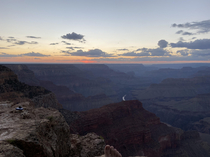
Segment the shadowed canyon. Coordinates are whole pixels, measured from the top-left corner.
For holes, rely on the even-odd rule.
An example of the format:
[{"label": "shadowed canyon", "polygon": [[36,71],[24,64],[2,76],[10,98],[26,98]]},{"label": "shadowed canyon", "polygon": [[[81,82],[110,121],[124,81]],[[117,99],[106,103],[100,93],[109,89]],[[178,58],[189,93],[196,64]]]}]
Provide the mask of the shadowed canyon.
[{"label": "shadowed canyon", "polygon": [[[210,156],[210,64],[162,65],[120,64],[26,64],[6,64],[1,67],[0,87],[1,113],[1,138],[0,155],[5,156],[10,156],[15,153],[17,156],[72,156],[76,157],[85,156],[99,156],[103,154],[103,148],[105,144],[113,145],[116,149],[120,151],[123,157],[134,156],[161,157],[175,156],[203,157]],[[13,110],[19,106],[23,106],[24,111],[20,112]],[[26,130],[21,134],[22,129]],[[35,148],[32,154],[32,147]],[[5,155],[5,152],[11,153]]]}]

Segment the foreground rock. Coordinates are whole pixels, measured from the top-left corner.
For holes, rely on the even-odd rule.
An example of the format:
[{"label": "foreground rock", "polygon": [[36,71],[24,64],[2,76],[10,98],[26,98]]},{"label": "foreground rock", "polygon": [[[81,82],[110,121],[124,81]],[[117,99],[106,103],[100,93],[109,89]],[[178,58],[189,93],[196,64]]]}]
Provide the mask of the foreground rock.
[{"label": "foreground rock", "polygon": [[[56,157],[60,156],[64,157],[70,154],[70,133],[69,128],[63,117],[60,112],[54,109],[50,108],[34,108],[30,102],[24,102],[16,104],[9,102],[0,102],[1,111],[0,118],[0,140],[1,138],[0,145],[0,155],[6,157],[11,155],[9,154],[14,154],[14,156],[23,156],[32,157],[43,156]],[[19,106],[22,106],[24,110],[18,112],[15,108]]]},{"label": "foreground rock", "polygon": [[82,135],[84,135],[89,132],[94,132],[101,136],[105,139],[106,144],[112,145],[121,153],[123,157],[144,155],[149,157],[172,156],[188,156],[192,157],[203,156],[203,157],[210,156],[209,150],[209,146],[201,141],[198,132],[184,132],[182,129],[174,128],[160,122],[159,118],[154,114],[147,111],[143,108],[141,102],[134,100],[136,101],[126,101],[118,103],[106,105],[98,109],[95,109],[84,112],[77,113],[77,117],[74,121],[69,123],[71,129],[77,132]]},{"label": "foreground rock", "polygon": [[99,136],[94,133],[89,133],[84,136],[80,136],[76,134],[71,134],[71,156],[78,157],[93,157],[98,156],[104,153],[104,151],[105,143],[103,138]]},{"label": "foreground rock", "polygon": [[[83,154],[88,154],[88,157],[93,157],[96,155],[103,155],[102,151],[105,145],[104,140],[94,133],[86,135],[87,136],[70,135],[69,127],[61,113],[57,109],[74,119],[74,114],[62,108],[55,98],[54,94],[44,88],[36,86],[32,86],[19,82],[16,75],[9,69],[0,65],[0,139],[0,157],[69,157],[67,156],[76,157],[86,156]],[[22,110],[16,110],[20,105]]]}]

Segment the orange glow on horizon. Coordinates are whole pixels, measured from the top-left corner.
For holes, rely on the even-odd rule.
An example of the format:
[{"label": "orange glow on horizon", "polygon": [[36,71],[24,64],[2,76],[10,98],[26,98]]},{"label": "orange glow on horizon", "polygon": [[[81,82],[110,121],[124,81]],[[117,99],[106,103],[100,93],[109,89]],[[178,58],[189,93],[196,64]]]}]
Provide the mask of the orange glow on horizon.
[{"label": "orange glow on horizon", "polygon": [[86,60],[80,62],[84,63],[88,63],[86,64],[91,63],[98,63],[96,61]]},{"label": "orange glow on horizon", "polygon": [[94,64],[92,63],[99,64],[172,64],[191,63],[210,63],[210,60],[206,61],[195,61],[197,60],[191,61],[135,61],[117,60],[117,57],[115,61],[104,61],[106,60],[100,61],[100,59],[96,60],[93,58],[84,57],[84,58],[73,56],[75,57],[69,56],[57,56],[39,57],[34,56],[32,57],[26,56],[24,57],[1,57],[0,59],[0,63],[46,63],[69,64],[79,63],[90,64]]}]

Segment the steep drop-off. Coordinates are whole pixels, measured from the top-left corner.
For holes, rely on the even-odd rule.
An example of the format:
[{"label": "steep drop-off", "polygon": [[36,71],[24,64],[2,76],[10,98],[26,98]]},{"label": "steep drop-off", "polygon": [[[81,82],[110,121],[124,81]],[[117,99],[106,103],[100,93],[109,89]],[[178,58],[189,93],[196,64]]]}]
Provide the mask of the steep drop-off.
[{"label": "steep drop-off", "polygon": [[83,135],[89,132],[95,132],[99,135],[103,136],[105,140],[106,144],[114,145],[118,150],[122,153],[123,157],[138,155],[144,155],[149,157],[172,156],[188,156],[192,157],[203,156],[210,156],[209,152],[205,148],[205,147],[209,148],[209,146],[205,144],[200,140],[198,132],[185,132],[180,129],[167,126],[166,124],[161,123],[158,117],[154,114],[147,111],[143,108],[141,102],[134,100],[132,101],[126,101],[118,103],[106,105],[100,108],[91,110],[84,112],[80,112],[76,113],[75,120],[69,122],[71,130]]},{"label": "steep drop-off", "polygon": [[[54,95],[49,91],[37,86],[32,86],[19,82],[16,75],[8,68],[0,65],[0,109],[1,107],[0,116],[0,156],[3,157],[70,157],[95,157],[103,154],[104,140],[94,133],[90,133],[84,136],[72,135],[70,133],[70,129],[63,116],[57,109],[68,112],[68,116],[71,111],[66,111],[56,100]],[[18,110],[20,105],[22,110]]]}]

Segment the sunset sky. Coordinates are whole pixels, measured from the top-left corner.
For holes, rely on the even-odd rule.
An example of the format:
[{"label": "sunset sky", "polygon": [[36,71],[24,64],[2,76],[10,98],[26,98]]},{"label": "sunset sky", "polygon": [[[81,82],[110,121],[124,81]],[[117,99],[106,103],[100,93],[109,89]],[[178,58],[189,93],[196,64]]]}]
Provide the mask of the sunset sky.
[{"label": "sunset sky", "polygon": [[156,63],[176,63],[199,62],[210,62],[210,0],[0,0],[0,63],[32,63],[36,62],[39,63],[141,63],[145,64]]}]

